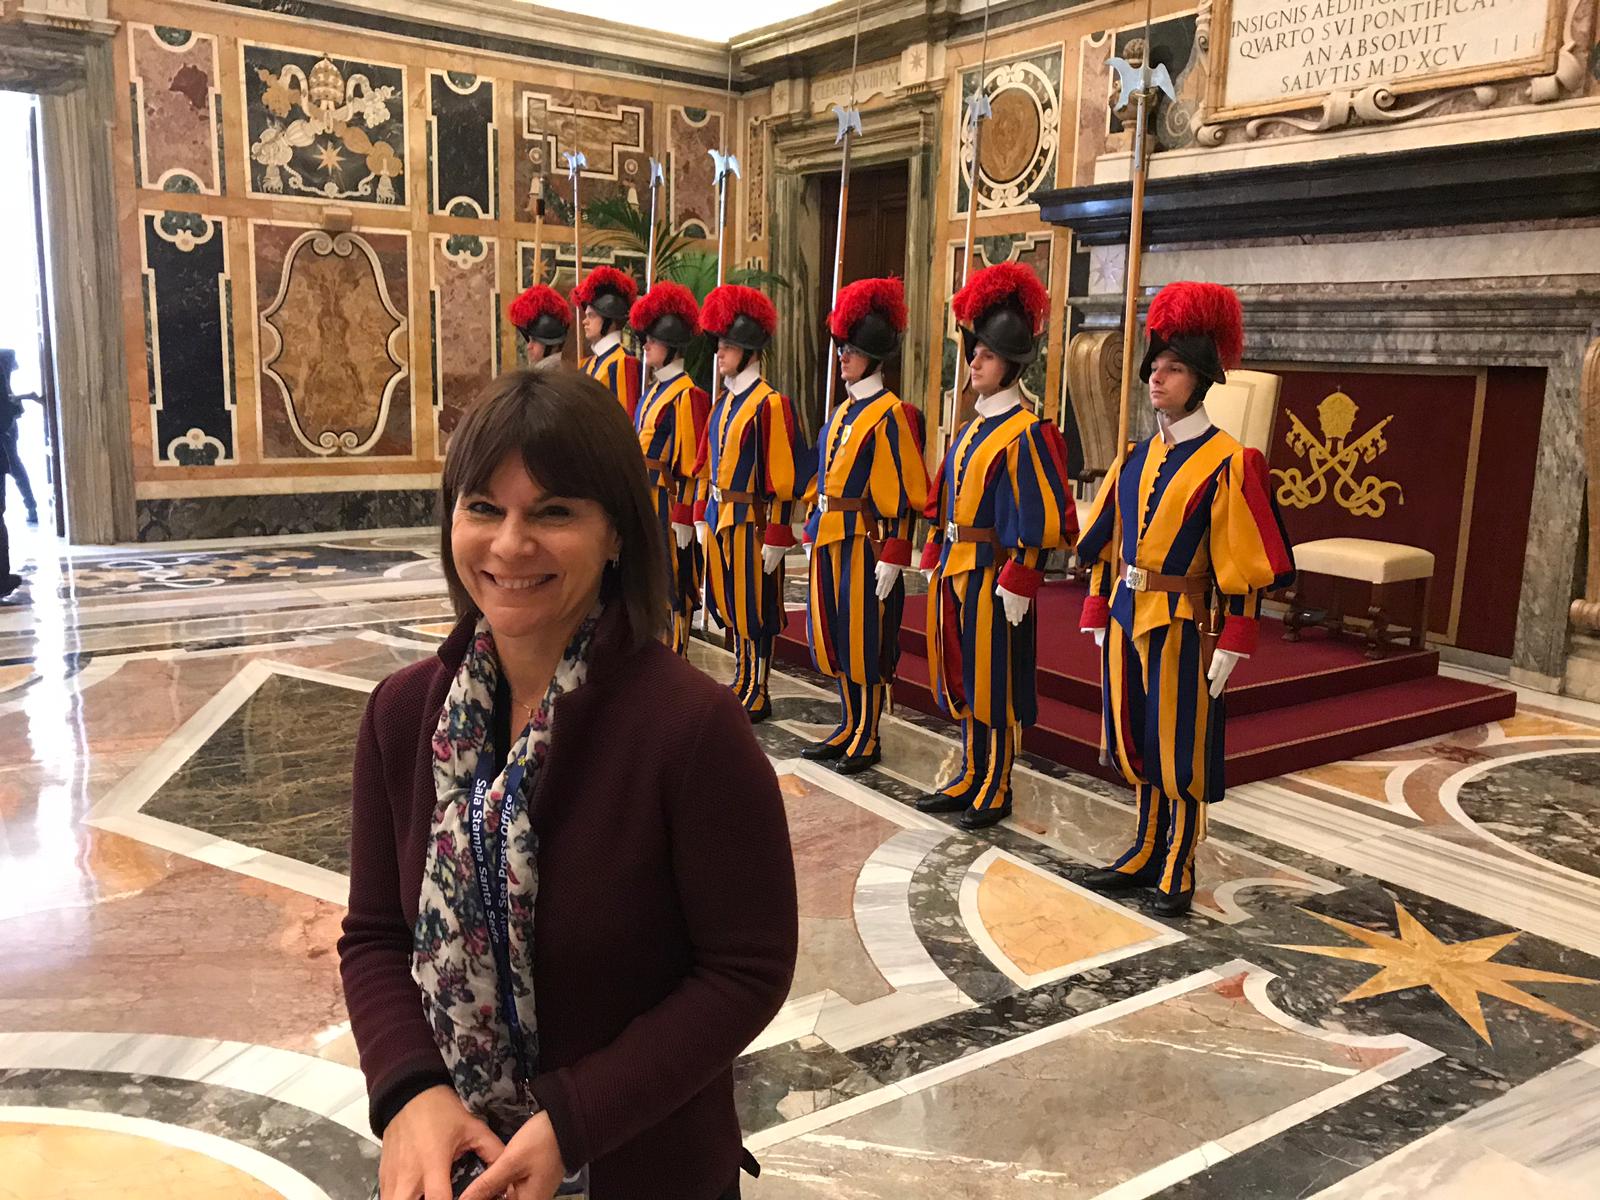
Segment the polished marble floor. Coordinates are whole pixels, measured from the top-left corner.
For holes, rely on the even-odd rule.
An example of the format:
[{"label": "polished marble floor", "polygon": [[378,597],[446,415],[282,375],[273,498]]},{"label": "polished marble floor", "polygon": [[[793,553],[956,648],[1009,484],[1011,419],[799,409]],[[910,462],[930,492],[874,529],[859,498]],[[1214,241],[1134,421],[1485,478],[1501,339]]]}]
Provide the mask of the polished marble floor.
[{"label": "polished marble floor", "polygon": [[[765,1173],[745,1190],[753,1198],[1311,1197],[1596,1198],[1600,1180],[1600,707],[1525,692],[1513,720],[1234,791],[1214,812],[1194,914],[1176,921],[1086,892],[1078,880],[1121,848],[1131,816],[1119,789],[1039,762],[1018,768],[1016,816],[978,836],[908,804],[945,770],[955,751],[947,727],[914,713],[889,717],[883,766],[850,780],[796,756],[832,717],[828,693],[803,671],[774,678],[776,718],[758,731],[782,779],[800,876],[801,958],[787,1005],[736,1066],[742,1122]],[[433,651],[449,624],[432,537],[414,532],[46,556],[0,617],[0,1200],[116,1195],[366,1198],[376,1164],[333,958],[345,890],[349,758],[365,694],[388,673]],[[713,641],[697,641],[694,661],[724,679],[731,661]]]}]

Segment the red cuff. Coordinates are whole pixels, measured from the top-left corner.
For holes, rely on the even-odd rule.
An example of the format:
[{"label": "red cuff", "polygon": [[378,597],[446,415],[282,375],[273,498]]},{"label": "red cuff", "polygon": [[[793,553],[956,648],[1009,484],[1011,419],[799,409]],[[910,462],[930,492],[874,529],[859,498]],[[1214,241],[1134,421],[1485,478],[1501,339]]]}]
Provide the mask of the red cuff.
[{"label": "red cuff", "polygon": [[911,545],[908,540],[899,538],[887,538],[882,544],[879,556],[879,561],[902,567],[909,567],[911,560]]},{"label": "red cuff", "polygon": [[689,504],[675,503],[670,508],[670,521],[675,524],[688,525],[693,524],[696,518],[694,506]]},{"label": "red cuff", "polygon": [[792,547],[798,543],[791,528],[787,525],[773,523],[767,525],[763,538],[763,545],[778,547]]},{"label": "red cuff", "polygon": [[919,569],[925,571],[932,570],[938,567],[941,555],[941,546],[936,540],[930,540],[924,548],[919,563]]},{"label": "red cuff", "polygon": [[1043,581],[1043,572],[1023,566],[1019,561],[1013,559],[1005,564],[999,573],[997,581],[999,586],[1014,594],[1030,599],[1035,597]]},{"label": "red cuff", "polygon": [[705,521],[708,506],[708,502],[704,500],[697,500],[693,507],[693,518],[695,522],[701,522]]},{"label": "red cuff", "polygon": [[1104,597],[1092,594],[1086,597],[1081,612],[1079,624],[1080,629],[1103,629],[1109,626],[1109,601]]},{"label": "red cuff", "polygon": [[1228,616],[1225,621],[1218,643],[1218,649],[1229,651],[1246,657],[1255,652],[1259,639],[1259,621],[1254,618],[1235,616]]}]

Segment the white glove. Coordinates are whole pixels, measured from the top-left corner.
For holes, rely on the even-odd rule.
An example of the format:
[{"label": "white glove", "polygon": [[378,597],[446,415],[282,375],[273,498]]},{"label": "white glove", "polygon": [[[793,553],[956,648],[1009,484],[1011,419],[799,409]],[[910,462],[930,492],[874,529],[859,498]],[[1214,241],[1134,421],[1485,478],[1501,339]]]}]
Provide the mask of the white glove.
[{"label": "white glove", "polygon": [[813,543],[809,542],[802,542],[803,549],[808,562],[809,563],[811,559],[813,550]]},{"label": "white glove", "polygon": [[994,590],[1002,599],[1007,620],[1012,625],[1020,624],[1028,612],[1032,602],[1030,598],[1011,592],[1001,585]]},{"label": "white glove", "polygon": [[919,568],[920,572],[924,577],[926,582],[931,585],[934,573],[933,568]]},{"label": "white glove", "polygon": [[762,549],[763,571],[767,574],[771,574],[777,571],[787,554],[787,547],[768,545],[763,545]]},{"label": "white glove", "polygon": [[902,572],[899,565],[881,561],[876,564],[876,595],[880,601],[885,600],[889,597]]},{"label": "white glove", "polygon": [[1089,628],[1085,627],[1080,632],[1090,633],[1093,637],[1097,647],[1103,649],[1107,633],[1107,627]]},{"label": "white glove", "polygon": [[1210,695],[1215,698],[1222,694],[1235,667],[1245,656],[1233,651],[1218,649],[1214,653],[1207,677],[1210,682]]},{"label": "white glove", "polygon": [[703,520],[699,520],[694,523],[694,528],[698,539],[704,542],[710,539],[711,532],[709,524]]},{"label": "white glove", "polygon": [[687,549],[695,538],[696,528],[692,525],[674,522],[672,528],[675,541],[679,550]]}]

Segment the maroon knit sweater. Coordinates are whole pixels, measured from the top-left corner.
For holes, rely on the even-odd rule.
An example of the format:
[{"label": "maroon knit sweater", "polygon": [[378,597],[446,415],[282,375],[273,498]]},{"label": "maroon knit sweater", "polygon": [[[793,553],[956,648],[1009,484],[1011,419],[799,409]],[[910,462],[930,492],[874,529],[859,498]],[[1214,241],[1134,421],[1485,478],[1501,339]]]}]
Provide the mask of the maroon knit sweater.
[{"label": "maroon knit sweater", "polygon": [[[630,653],[625,620],[613,605],[595,636],[588,681],[555,703],[553,737],[530,815],[539,840],[534,962],[540,1056],[533,1092],[548,1112],[566,1165],[589,1164],[595,1200],[709,1200],[733,1184],[742,1156],[730,1065],[780,1009],[792,978],[797,948],[797,899],[784,807],[773,771],[733,694],[657,643]],[[470,619],[458,625],[436,657],[398,671],[374,689],[359,735],[355,766],[350,904],[339,945],[345,995],[373,1110],[420,1073],[445,1072],[409,968],[435,798],[430,743],[440,712],[473,630]]]}]

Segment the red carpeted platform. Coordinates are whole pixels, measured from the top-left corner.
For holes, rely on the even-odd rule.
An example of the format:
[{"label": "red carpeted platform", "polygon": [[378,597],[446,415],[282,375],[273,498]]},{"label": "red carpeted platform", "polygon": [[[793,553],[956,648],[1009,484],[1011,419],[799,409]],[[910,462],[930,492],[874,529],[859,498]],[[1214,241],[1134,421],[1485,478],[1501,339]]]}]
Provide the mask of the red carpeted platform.
[{"label": "red carpeted platform", "polygon": [[[1232,785],[1251,782],[1512,716],[1517,703],[1513,691],[1439,676],[1437,652],[1395,650],[1386,659],[1369,660],[1359,643],[1311,632],[1299,644],[1283,641],[1281,622],[1265,617],[1258,652],[1238,667],[1230,685],[1227,736],[1228,779]],[[1084,589],[1069,582],[1051,582],[1040,592],[1039,680],[1040,720],[1024,734],[1024,748],[1079,770],[1099,774],[1100,706],[1099,656],[1092,639],[1077,630]],[[924,597],[908,599],[896,702],[935,714],[938,710],[931,693],[923,630]],[[810,665],[803,612],[794,612],[776,650],[780,660]]]}]

